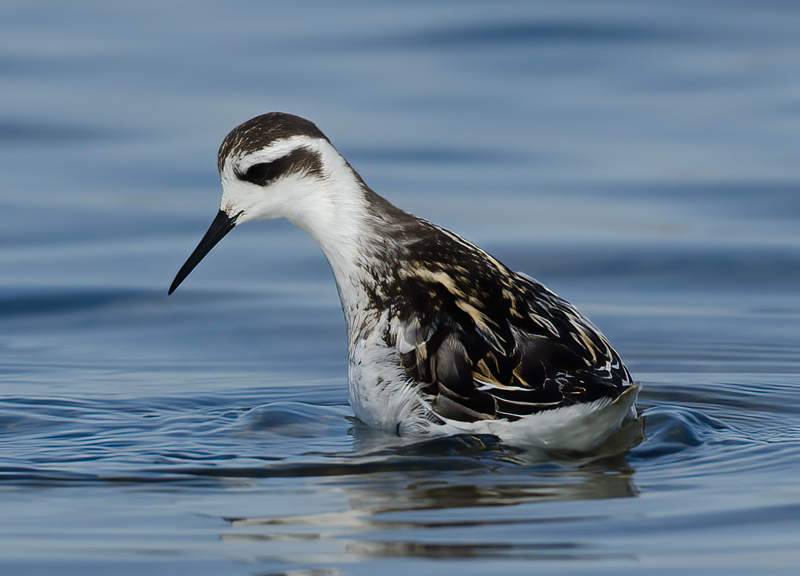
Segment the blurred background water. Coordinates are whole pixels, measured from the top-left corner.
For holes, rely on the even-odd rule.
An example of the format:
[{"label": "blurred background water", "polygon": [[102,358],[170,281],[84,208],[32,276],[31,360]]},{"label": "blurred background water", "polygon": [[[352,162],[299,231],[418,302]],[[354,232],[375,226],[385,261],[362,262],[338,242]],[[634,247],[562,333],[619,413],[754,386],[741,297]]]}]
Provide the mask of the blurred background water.
[{"label": "blurred background water", "polygon": [[[159,574],[238,575],[628,573],[795,574],[800,561],[800,153],[800,4],[782,1],[370,2],[149,1],[130,2],[9,0],[0,4],[0,517],[0,571],[4,574]],[[588,457],[536,459],[487,437],[460,437],[414,444],[372,433],[355,421],[346,402],[345,330],[330,270],[313,240],[284,222],[247,224],[225,239],[172,298],[165,289],[218,210],[216,148],[232,126],[271,109],[292,112],[315,121],[374,189],[399,206],[458,232],[571,300],[605,332],[640,382],[646,440],[632,449],[613,447]]]}]

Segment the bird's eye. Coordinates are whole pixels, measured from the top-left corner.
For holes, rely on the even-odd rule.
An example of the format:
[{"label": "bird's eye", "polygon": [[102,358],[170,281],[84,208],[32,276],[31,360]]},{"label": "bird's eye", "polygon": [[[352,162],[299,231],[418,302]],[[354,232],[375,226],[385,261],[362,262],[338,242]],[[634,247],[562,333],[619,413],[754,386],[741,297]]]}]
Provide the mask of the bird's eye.
[{"label": "bird's eye", "polygon": [[271,182],[288,175],[295,174],[312,174],[317,175],[321,174],[321,162],[317,153],[311,151],[304,147],[301,147],[284,156],[269,162],[257,163],[251,166],[244,172],[236,171],[236,176],[241,180],[261,186],[266,186]]},{"label": "bird's eye", "polygon": [[255,164],[248,168],[245,173],[239,176],[240,179],[257,185],[265,185],[275,175],[274,162],[262,163]]}]

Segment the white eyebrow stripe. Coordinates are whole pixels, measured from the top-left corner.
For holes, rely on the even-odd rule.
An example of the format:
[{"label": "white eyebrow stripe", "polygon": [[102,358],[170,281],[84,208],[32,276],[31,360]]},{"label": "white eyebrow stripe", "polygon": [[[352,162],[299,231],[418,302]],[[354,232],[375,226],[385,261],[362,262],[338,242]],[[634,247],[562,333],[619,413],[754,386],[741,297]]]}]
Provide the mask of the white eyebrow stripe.
[{"label": "white eyebrow stripe", "polygon": [[320,140],[303,135],[284,139],[276,140],[267,147],[262,149],[242,154],[237,158],[230,159],[238,162],[238,171],[245,172],[251,167],[256,164],[273,162],[285,156],[291,152],[299,148],[306,148],[313,152],[320,152],[319,141]]}]

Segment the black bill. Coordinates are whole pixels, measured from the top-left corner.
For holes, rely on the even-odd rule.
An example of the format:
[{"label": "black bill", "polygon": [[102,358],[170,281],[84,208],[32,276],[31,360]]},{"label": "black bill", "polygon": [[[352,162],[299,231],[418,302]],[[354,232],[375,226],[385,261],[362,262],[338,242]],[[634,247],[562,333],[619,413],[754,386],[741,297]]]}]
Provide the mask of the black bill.
[{"label": "black bill", "polygon": [[235,227],[236,221],[239,215],[232,217],[220,210],[212,222],[209,228],[195,249],[180,269],[169,288],[168,295],[173,293],[176,289],[211,249],[229,232]]}]

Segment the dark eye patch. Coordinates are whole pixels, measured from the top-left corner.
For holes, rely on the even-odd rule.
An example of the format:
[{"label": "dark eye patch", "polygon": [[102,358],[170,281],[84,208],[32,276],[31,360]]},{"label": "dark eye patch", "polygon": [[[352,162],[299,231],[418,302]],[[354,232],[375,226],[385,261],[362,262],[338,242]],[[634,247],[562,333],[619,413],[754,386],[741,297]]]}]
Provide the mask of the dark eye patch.
[{"label": "dark eye patch", "polygon": [[306,148],[299,148],[284,156],[271,162],[259,163],[252,165],[243,173],[237,171],[236,176],[240,179],[257,185],[264,186],[286,174],[303,172],[316,175],[321,175],[321,163],[318,154]]},{"label": "dark eye patch", "polygon": [[268,163],[261,163],[251,166],[244,174],[239,176],[240,179],[256,184],[262,185],[271,179],[270,173],[274,174],[275,172],[274,162]]}]

